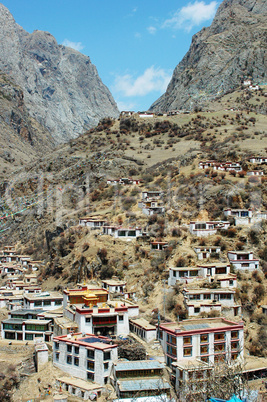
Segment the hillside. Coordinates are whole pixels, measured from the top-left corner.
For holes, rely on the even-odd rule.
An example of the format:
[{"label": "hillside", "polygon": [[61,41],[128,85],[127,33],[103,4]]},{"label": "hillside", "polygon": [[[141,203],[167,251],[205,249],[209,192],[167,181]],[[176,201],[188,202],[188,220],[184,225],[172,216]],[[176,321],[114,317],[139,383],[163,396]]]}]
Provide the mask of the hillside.
[{"label": "hillside", "polygon": [[0,57],[0,70],[12,77],[24,93],[24,102],[30,116],[36,120],[43,128],[49,132],[56,143],[62,143],[81,134],[87,129],[96,125],[100,119],[108,116],[113,117],[118,117],[118,109],[108,89],[102,82],[95,66],[91,63],[90,58],[70,48],[57,44],[56,40],[50,33],[37,30],[30,34],[17,24],[7,8],[0,4],[0,38],[1,42]]},{"label": "hillside", "polygon": [[210,27],[204,28],[193,36],[190,49],[175,69],[171,80],[165,93],[151,105],[150,110],[159,112],[181,109],[193,110],[200,107],[206,107],[209,102],[218,96],[231,92],[242,84],[244,80],[250,77],[254,83],[265,83],[267,75],[267,61],[266,57],[267,43],[266,21],[267,13],[267,4],[265,0],[224,0],[219,7]]},{"label": "hillside", "polygon": [[[218,282],[211,283],[205,279],[186,284],[177,284],[173,287],[167,285],[170,267],[195,267],[200,263],[226,263],[228,250],[250,250],[260,263],[259,271],[237,272],[231,266],[231,272],[237,275],[238,283],[235,293],[235,303],[242,307],[242,315],[234,315],[230,309],[224,308],[221,315],[235,322],[244,321],[245,355],[266,357],[266,318],[261,312],[261,305],[267,304],[267,228],[266,221],[236,227],[232,218],[230,227],[206,238],[193,236],[189,230],[189,222],[193,220],[227,220],[222,211],[226,208],[249,208],[267,211],[267,164],[258,165],[248,161],[251,155],[266,155],[266,115],[255,112],[256,108],[265,102],[265,87],[255,92],[238,91],[221,98],[215,103],[213,111],[148,118],[140,118],[138,114],[114,120],[108,118],[101,120],[97,127],[88,131],[78,138],[27,164],[9,176],[8,186],[2,186],[0,231],[1,247],[8,244],[16,244],[16,253],[29,255],[34,260],[43,260],[44,264],[39,272],[38,282],[44,291],[59,290],[76,287],[78,283],[85,283],[95,286],[101,286],[101,280],[115,277],[127,281],[127,292],[134,292],[141,316],[156,325],[159,310],[161,320],[181,320],[187,317],[182,290],[183,286],[208,289],[216,289]],[[112,225],[126,227],[140,227],[147,234],[139,239],[126,240],[103,234],[101,229],[92,229],[79,225],[79,219],[86,216],[103,219]],[[144,190],[163,190],[162,202],[166,213],[146,216],[138,205]],[[199,169],[199,162],[205,160],[240,162],[242,170],[238,172],[215,171],[211,168]],[[27,377],[15,390],[16,395],[28,395],[31,386],[37,393],[36,381],[42,374]],[[195,250],[195,246],[220,247],[220,255],[212,253],[209,258],[199,261]],[[109,185],[106,180],[131,177],[142,180],[138,185]],[[53,383],[56,374],[51,364],[42,377],[42,386]],[[151,240],[167,243],[163,251],[151,250]],[[200,312],[199,317],[218,317],[218,311]],[[263,170],[264,176],[247,176],[247,171]],[[153,357],[157,352],[154,347],[147,347]],[[6,278],[3,274],[0,285],[5,285]]]}]

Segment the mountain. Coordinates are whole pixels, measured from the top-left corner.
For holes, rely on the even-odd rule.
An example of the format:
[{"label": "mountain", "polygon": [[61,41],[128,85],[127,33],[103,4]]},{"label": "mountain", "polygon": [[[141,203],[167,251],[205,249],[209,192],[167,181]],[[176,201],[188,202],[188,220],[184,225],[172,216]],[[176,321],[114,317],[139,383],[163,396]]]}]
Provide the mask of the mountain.
[{"label": "mountain", "polygon": [[244,78],[251,77],[254,82],[267,83],[267,28],[266,24],[267,12],[267,0],[224,0],[219,7],[211,26],[203,29],[193,36],[191,45],[189,50],[180,63],[176,66],[171,80],[165,93],[156,101],[152,105],[150,110],[157,111],[167,111],[178,109],[190,109],[198,105],[203,106],[207,102],[240,86]]},{"label": "mountain", "polygon": [[55,144],[51,135],[40,123],[30,116],[24,102],[24,94],[22,90],[14,81],[10,76],[0,72],[0,145],[1,149],[0,154],[0,180],[12,170],[13,170],[52,149]]},{"label": "mountain", "polygon": [[37,30],[30,34],[18,25],[7,8],[0,4],[0,70],[12,77],[21,88],[24,94],[24,101],[30,116],[37,121],[50,132],[57,144],[76,137],[87,129],[93,127],[104,117],[117,117],[119,113],[117,106],[110,92],[100,79],[95,66],[91,63],[90,58],[70,48],[57,44],[56,40],[50,33]]}]

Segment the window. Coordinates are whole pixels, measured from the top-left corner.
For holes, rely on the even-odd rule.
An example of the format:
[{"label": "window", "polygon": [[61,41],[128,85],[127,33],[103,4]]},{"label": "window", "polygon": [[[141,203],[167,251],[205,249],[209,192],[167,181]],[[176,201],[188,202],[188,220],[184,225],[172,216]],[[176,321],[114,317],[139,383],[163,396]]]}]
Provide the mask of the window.
[{"label": "window", "polygon": [[104,371],[107,371],[109,367],[109,363],[107,362],[108,363],[104,363]]},{"label": "window", "polygon": [[91,317],[86,317],[85,320],[86,323],[90,323],[91,321]]},{"label": "window", "polygon": [[87,358],[94,359],[95,353],[95,351],[93,350],[88,349],[87,352]]},{"label": "window", "polygon": [[215,355],[214,358],[214,362],[216,363],[225,361],[225,356],[223,355]]},{"label": "window", "polygon": [[239,348],[239,342],[238,341],[236,342],[232,342],[231,345],[231,349],[234,350],[238,350]]},{"label": "window", "polygon": [[123,315],[119,315],[119,321],[123,321],[124,320],[124,316]]},{"label": "window", "polygon": [[232,353],[231,358],[232,360],[236,360],[238,358],[238,354],[236,353]]},{"label": "window", "polygon": [[55,360],[57,360],[58,362],[59,358],[59,353],[55,353]]},{"label": "window", "polygon": [[173,277],[176,277],[176,271],[173,271]]},{"label": "window", "polygon": [[214,352],[224,352],[225,350],[225,343],[220,343],[222,344],[215,344],[214,347]]},{"label": "window", "polygon": [[194,309],[194,313],[200,313],[200,307],[195,307]]},{"label": "window", "polygon": [[218,341],[226,339],[225,338],[225,333],[215,333],[214,336],[214,341]]},{"label": "window", "polygon": [[72,356],[68,355],[67,356],[67,364],[72,364]]},{"label": "window", "polygon": [[239,337],[239,331],[231,331],[231,339],[238,339]]},{"label": "window", "polygon": [[200,229],[206,229],[206,223],[202,223],[204,224],[195,224],[195,229],[199,230]]},{"label": "window", "polygon": [[55,300],[55,305],[62,305],[62,300]]},{"label": "window", "polygon": [[94,381],[94,373],[87,372],[87,379],[93,381]]},{"label": "window", "polygon": [[192,337],[190,336],[186,337],[183,337],[183,345],[191,345],[192,343]]},{"label": "window", "polygon": [[177,353],[177,351],[176,347],[171,346],[167,344],[167,353],[172,355],[176,357]]},{"label": "window", "polygon": [[160,330],[159,333],[159,339],[163,339],[163,331]]},{"label": "window", "polygon": [[33,340],[33,334],[27,334],[26,332],[25,336],[25,340]]},{"label": "window", "polygon": [[83,391],[81,391],[81,397],[84,398],[85,394],[85,392]]},{"label": "window", "polygon": [[176,337],[169,334],[167,334],[167,343],[169,343],[173,345],[176,345]]},{"label": "window", "polygon": [[232,280],[229,281],[229,286],[233,286],[234,285],[234,281]]},{"label": "window", "polygon": [[34,304],[34,306],[42,306],[42,301],[35,301]]},{"label": "window", "polygon": [[111,358],[111,352],[110,351],[108,352],[104,352],[104,360],[110,360]]},{"label": "window", "polygon": [[74,347],[74,352],[75,354],[79,354],[79,347],[77,346]]},{"label": "window", "polygon": [[44,306],[51,306],[51,301],[49,300],[45,300],[44,302]]},{"label": "window", "polygon": [[209,350],[209,349],[208,345],[204,345],[200,347],[200,354],[208,354]]},{"label": "window", "polygon": [[78,357],[74,357],[74,364],[75,366],[79,366],[79,358]]},{"label": "window", "polygon": [[54,348],[57,349],[59,349],[59,343],[57,342],[54,343]]},{"label": "window", "polygon": [[71,354],[72,350],[72,345],[67,345],[67,352],[70,352]]},{"label": "window", "polygon": [[90,370],[94,371],[94,362],[92,361],[87,361],[87,369]]},{"label": "window", "polygon": [[184,357],[192,356],[192,347],[186,347],[185,349],[184,347],[183,353]]},{"label": "window", "polygon": [[209,357],[207,356],[202,356],[200,357],[201,361],[203,361],[207,363],[209,363]]},{"label": "window", "polygon": [[104,384],[107,384],[108,382],[108,377],[104,377]]},{"label": "window", "polygon": [[75,396],[76,388],[72,387],[72,394],[74,394]]},{"label": "window", "polygon": [[207,334],[204,334],[200,335],[200,341],[201,343],[205,343],[209,341],[209,335]]},{"label": "window", "polygon": [[204,298],[203,296],[204,300],[212,299],[211,298],[211,294],[204,294]]}]

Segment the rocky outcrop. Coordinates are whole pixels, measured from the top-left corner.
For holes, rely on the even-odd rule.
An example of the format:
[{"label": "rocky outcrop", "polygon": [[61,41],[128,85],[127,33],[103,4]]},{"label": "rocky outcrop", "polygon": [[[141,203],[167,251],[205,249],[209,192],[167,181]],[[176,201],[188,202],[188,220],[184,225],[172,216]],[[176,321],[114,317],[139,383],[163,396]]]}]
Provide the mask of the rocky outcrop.
[{"label": "rocky outcrop", "polygon": [[200,32],[193,36],[189,51],[175,69],[171,80],[165,93],[151,106],[150,110],[157,111],[169,111],[175,109],[191,109],[196,106],[202,105],[218,96],[234,90],[242,83],[244,78],[251,77],[254,82],[267,83],[267,28],[266,24],[267,12],[267,0],[224,0],[219,7],[210,28],[203,28]]},{"label": "rocky outcrop", "polygon": [[49,131],[57,143],[63,142],[76,137],[87,129],[96,125],[101,118],[108,117],[117,117],[119,113],[115,102],[111,94],[99,77],[96,68],[88,57],[70,48],[57,44],[56,40],[49,32],[35,31],[30,35],[17,24],[7,8],[0,4],[0,70],[10,75],[22,89],[24,93],[24,101],[30,115]]},{"label": "rocky outcrop", "polygon": [[11,77],[1,72],[0,73],[0,181],[4,172],[8,172],[10,169],[15,168],[50,150],[55,143],[49,132],[34,119],[29,114],[24,102],[24,93],[21,88],[17,85]]}]

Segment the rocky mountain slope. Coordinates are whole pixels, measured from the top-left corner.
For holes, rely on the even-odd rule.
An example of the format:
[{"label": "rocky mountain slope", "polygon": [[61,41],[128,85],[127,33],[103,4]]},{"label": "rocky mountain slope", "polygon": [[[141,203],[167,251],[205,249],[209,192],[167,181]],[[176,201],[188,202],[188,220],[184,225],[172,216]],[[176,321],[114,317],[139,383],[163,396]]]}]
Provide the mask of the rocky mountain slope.
[{"label": "rocky mountain slope", "polygon": [[49,32],[35,31],[31,34],[27,32],[17,24],[7,8],[0,4],[0,39],[1,43],[0,54],[0,69],[12,77],[24,92],[24,101],[30,115],[49,131],[57,143],[63,142],[76,137],[87,129],[97,124],[100,119],[107,116],[118,117],[118,110],[110,92],[100,79],[96,69],[88,57],[70,48],[58,45],[55,39]]},{"label": "rocky mountain slope", "polygon": [[24,94],[22,90],[14,81],[10,76],[0,72],[0,144],[1,148],[0,155],[0,180],[9,175],[10,171],[13,170],[39,156],[45,152],[50,150],[54,143],[53,139],[49,132],[34,119],[29,114],[24,102]]},{"label": "rocky mountain slope", "polygon": [[176,67],[166,92],[149,108],[154,111],[168,111],[174,109],[192,109],[197,105],[203,106],[209,100],[233,90],[241,85],[244,78],[251,77],[254,82],[265,83],[267,79],[267,28],[266,24],[267,12],[267,2],[263,0],[224,0],[220,6],[210,27],[204,28],[193,36],[191,45],[189,50],[183,59]]}]

